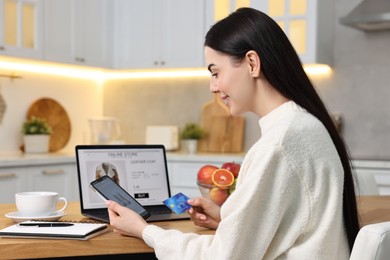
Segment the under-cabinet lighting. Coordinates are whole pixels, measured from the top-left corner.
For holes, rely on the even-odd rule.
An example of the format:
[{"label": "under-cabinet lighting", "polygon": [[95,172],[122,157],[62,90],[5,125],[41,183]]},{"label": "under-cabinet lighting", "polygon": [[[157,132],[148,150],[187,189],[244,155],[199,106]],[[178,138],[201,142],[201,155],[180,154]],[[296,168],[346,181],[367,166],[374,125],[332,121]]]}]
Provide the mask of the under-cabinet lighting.
[{"label": "under-cabinet lighting", "polygon": [[206,68],[198,69],[176,69],[142,70],[126,71],[103,69],[96,69],[74,65],[61,65],[53,63],[32,61],[19,59],[7,58],[6,59],[0,58],[0,69],[9,71],[26,72],[41,74],[87,79],[95,80],[101,82],[105,80],[112,79],[141,78],[162,78],[185,77],[204,77],[210,75]]},{"label": "under-cabinet lighting", "polygon": [[140,71],[118,72],[105,72],[105,79],[116,79],[137,78],[164,78],[187,77],[201,77],[210,76],[209,70],[205,69],[184,69],[182,70],[168,70]]},{"label": "under-cabinet lighting", "polygon": [[331,73],[331,68],[329,65],[323,64],[305,64],[304,67],[305,72],[309,75],[327,75]]},{"label": "under-cabinet lighting", "polygon": [[88,79],[99,80],[104,80],[104,74],[102,74],[102,70],[86,68],[82,68],[75,66],[56,65],[36,62],[20,62],[8,61],[0,60],[0,69],[12,71],[23,72],[28,72],[47,75],[62,76],[76,78]]},{"label": "under-cabinet lighting", "polygon": [[[144,70],[125,71],[104,69],[96,69],[87,67],[72,65],[61,65],[53,63],[24,60],[20,61],[19,59],[5,58],[7,59],[0,58],[0,69],[19,73],[24,72],[28,72],[46,75],[63,76],[67,77],[93,80],[101,83],[106,80],[121,79],[144,78],[164,78],[187,77],[210,77],[210,74],[206,68],[182,69],[166,69]],[[331,70],[330,66],[322,64],[308,64],[310,65],[304,65],[305,72],[310,75],[325,75],[330,74]]]}]

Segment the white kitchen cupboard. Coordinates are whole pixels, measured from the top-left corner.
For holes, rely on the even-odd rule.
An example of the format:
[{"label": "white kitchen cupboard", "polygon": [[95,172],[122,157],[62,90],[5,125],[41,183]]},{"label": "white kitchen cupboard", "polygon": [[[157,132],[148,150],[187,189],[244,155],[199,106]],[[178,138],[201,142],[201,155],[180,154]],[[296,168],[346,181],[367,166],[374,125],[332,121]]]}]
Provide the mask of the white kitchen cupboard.
[{"label": "white kitchen cupboard", "polygon": [[112,50],[113,32],[111,27],[112,23],[113,8],[111,1],[105,0],[44,0],[44,16],[45,20],[44,27],[44,59],[50,61],[72,64],[99,67],[110,67],[112,63]]},{"label": "white kitchen cupboard", "polygon": [[14,193],[22,191],[53,191],[58,192],[60,196],[64,196],[70,201],[78,201],[79,199],[77,175],[75,163],[63,163],[59,164],[27,165],[23,166],[7,167],[0,167],[0,186],[1,192],[0,203],[14,203]]},{"label": "white kitchen cupboard", "polygon": [[17,192],[26,191],[28,186],[28,177],[26,173],[27,169],[26,167],[2,167],[0,170],[0,190],[1,194],[0,199],[0,203],[14,203],[15,199],[15,193]]},{"label": "white kitchen cupboard", "polygon": [[118,0],[114,2],[115,4],[115,17],[114,21],[115,35],[115,59],[114,63],[116,69],[134,69],[200,67],[204,67],[203,50],[203,46],[206,23],[206,0],[134,0],[130,1],[124,0]]},{"label": "white kitchen cupboard", "polygon": [[199,188],[197,185],[197,173],[200,168],[205,165],[208,164],[214,165],[220,168],[224,162],[236,162],[241,164],[243,160],[243,155],[221,154],[198,154],[194,155],[184,154],[168,154],[167,157],[170,186],[171,192],[173,195],[179,192],[181,192],[189,197],[194,197],[201,196]]},{"label": "white kitchen cupboard", "polygon": [[332,65],[333,28],[333,20],[334,15],[333,0],[252,0],[251,6],[266,13],[278,23],[286,33],[298,54],[303,64],[323,64]]},{"label": "white kitchen cupboard", "polygon": [[28,185],[29,189],[36,191],[53,191],[57,192],[62,196],[66,197],[70,201],[79,201],[78,184],[76,166],[73,162],[69,164],[60,164],[46,165],[34,166],[28,167],[27,176],[28,174]]},{"label": "white kitchen cupboard", "polygon": [[177,194],[175,193],[181,192],[187,196],[191,198],[192,197],[196,197],[201,196],[199,189],[197,186],[196,181],[197,171],[204,165],[203,163],[185,162],[168,162],[168,170],[170,183],[170,187],[172,195]]},{"label": "white kitchen cupboard", "polygon": [[216,21],[220,20],[224,18],[237,9],[241,7],[249,7],[251,4],[251,0],[214,0],[212,1],[208,1],[214,6],[210,7],[212,8],[212,12],[213,20]]},{"label": "white kitchen cupboard", "polygon": [[359,195],[390,195],[390,161],[361,160],[354,160],[353,164],[355,168],[355,174],[357,178],[356,186],[357,188],[356,190]]},{"label": "white kitchen cupboard", "polygon": [[0,0],[0,55],[37,59],[41,59],[43,54],[43,25],[42,2],[41,0]]}]

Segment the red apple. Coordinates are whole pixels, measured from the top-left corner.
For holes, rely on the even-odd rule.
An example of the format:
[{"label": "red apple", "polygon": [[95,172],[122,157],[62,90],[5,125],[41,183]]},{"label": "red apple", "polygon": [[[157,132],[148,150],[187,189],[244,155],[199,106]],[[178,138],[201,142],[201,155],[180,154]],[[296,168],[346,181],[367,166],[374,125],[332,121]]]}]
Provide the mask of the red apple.
[{"label": "red apple", "polygon": [[218,169],[218,167],[213,165],[203,165],[198,171],[197,176],[197,180],[198,184],[205,185],[213,185],[212,176],[213,172]]},{"label": "red apple", "polygon": [[222,169],[226,169],[233,173],[234,177],[237,178],[239,173],[240,168],[240,164],[233,162],[228,162],[224,163],[221,167]]},{"label": "red apple", "polygon": [[220,206],[225,202],[229,195],[228,192],[229,191],[225,189],[221,189],[217,187],[212,187],[209,192],[209,196],[210,200],[214,202],[215,203]]}]

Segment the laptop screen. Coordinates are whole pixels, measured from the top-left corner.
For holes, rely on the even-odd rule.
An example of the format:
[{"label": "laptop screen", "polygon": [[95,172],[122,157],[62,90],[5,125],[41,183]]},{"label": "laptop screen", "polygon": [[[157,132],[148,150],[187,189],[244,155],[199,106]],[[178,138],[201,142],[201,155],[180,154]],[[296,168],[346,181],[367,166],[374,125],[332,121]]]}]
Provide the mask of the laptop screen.
[{"label": "laptop screen", "polygon": [[76,148],[76,156],[78,171],[80,198],[80,202],[84,209],[104,208],[106,207],[102,200],[89,186],[92,181],[104,175],[108,175],[144,206],[155,205],[163,205],[163,201],[170,196],[169,185],[166,162],[165,149],[163,145],[78,145]]}]

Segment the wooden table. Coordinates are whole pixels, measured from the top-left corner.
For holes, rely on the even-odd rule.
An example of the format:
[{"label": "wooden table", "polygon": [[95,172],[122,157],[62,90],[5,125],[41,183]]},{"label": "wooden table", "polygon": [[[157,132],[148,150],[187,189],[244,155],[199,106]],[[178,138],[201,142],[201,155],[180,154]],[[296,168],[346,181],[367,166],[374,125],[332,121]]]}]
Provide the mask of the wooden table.
[{"label": "wooden table", "polygon": [[[88,256],[109,255],[140,254],[149,253],[154,257],[154,252],[152,248],[148,247],[143,240],[135,238],[122,236],[110,230],[110,231],[86,241],[73,240],[35,239],[9,238],[0,238],[0,259],[7,259],[45,258],[76,256]],[[213,231],[193,225],[192,221],[186,220],[179,220],[175,221],[154,222],[154,224],[167,229],[174,228],[186,232],[195,232],[201,234],[212,234]],[[59,220],[68,221],[81,221],[92,220],[82,216],[80,212],[80,207],[78,202],[69,202],[66,211],[66,215]],[[16,211],[15,204],[0,204],[0,229],[14,224],[14,221],[5,217],[5,213]],[[148,257],[141,257],[145,259]]]},{"label": "wooden table", "polygon": [[[140,254],[148,254],[153,257],[153,249],[147,246],[142,240],[130,237],[122,236],[110,230],[109,232],[93,238],[87,241],[67,240],[38,239],[0,238],[0,258],[5,259],[47,258],[82,256],[115,255]],[[390,196],[367,196],[358,198],[358,205],[361,218],[362,225],[386,221],[390,221]],[[212,234],[212,231],[193,225],[192,221],[182,220],[176,221],[156,222],[155,224],[164,228],[174,228],[186,232],[193,232],[201,234]],[[79,202],[70,202],[65,215],[61,220],[75,220],[77,221],[88,220],[80,214]],[[15,204],[0,204],[0,229],[13,224],[13,220],[6,218],[4,215],[9,212],[16,211]]]},{"label": "wooden table", "polygon": [[381,222],[390,221],[390,196],[362,196],[357,198],[358,209],[360,217],[360,222],[362,227],[363,226],[368,224],[372,224]]}]

